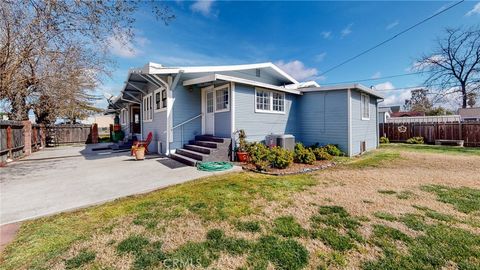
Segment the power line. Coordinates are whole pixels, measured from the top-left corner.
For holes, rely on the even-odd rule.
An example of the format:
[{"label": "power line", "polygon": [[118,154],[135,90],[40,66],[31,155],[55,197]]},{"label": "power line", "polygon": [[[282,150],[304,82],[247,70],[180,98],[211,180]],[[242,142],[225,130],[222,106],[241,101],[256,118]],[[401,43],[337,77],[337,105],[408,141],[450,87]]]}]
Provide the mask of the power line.
[{"label": "power line", "polygon": [[417,23],[406,29],[387,39],[368,49],[352,57],[351,57],[344,61],[328,69],[320,74],[319,76],[321,76],[338,68],[349,62],[350,62],[367,53],[385,44],[403,34],[422,24],[443,13],[451,9],[456,6],[465,1],[466,0],[462,0],[446,8],[441,10],[430,16]]},{"label": "power line", "polygon": [[399,74],[386,76],[374,78],[363,79],[346,81],[330,83],[321,84],[324,85],[330,85],[341,84],[352,83],[370,81],[381,80],[386,79],[400,77],[413,75],[425,73],[427,71],[421,71],[417,72],[413,72],[411,73]]}]

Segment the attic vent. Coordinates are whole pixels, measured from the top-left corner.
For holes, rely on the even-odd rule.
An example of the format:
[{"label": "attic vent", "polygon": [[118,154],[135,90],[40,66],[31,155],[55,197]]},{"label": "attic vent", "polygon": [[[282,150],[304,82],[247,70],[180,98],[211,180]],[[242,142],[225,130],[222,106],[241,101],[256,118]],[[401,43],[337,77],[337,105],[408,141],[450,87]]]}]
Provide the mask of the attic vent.
[{"label": "attic vent", "polygon": [[256,77],[260,77],[260,69],[259,69],[254,70],[256,71]]},{"label": "attic vent", "polygon": [[360,153],[364,153],[366,150],[366,141],[361,141],[360,144]]}]

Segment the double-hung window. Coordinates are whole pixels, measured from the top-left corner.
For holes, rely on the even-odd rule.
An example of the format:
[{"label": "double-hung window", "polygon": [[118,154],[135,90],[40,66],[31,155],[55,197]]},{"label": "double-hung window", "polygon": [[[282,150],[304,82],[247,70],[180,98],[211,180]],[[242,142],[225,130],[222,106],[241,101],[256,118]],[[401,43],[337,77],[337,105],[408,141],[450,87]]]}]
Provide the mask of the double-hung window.
[{"label": "double-hung window", "polygon": [[159,90],[155,91],[154,96],[155,108],[155,112],[162,111],[167,107],[167,100],[166,93],[166,89],[161,89],[163,90]]},{"label": "double-hung window", "polygon": [[255,97],[256,105],[256,112],[279,113],[285,113],[285,94],[281,92],[272,91],[260,89],[256,89],[256,99]]},{"label": "double-hung window", "polygon": [[216,104],[215,110],[216,112],[227,111],[230,109],[229,106],[229,90],[228,85],[224,87],[222,87],[220,88],[215,90]]},{"label": "double-hung window", "polygon": [[126,125],[128,121],[128,114],[127,116],[128,110],[124,108],[123,108],[120,113],[120,122],[122,125]]},{"label": "double-hung window", "polygon": [[152,94],[150,94],[143,97],[143,111],[142,109],[143,115],[143,120],[146,121],[151,121],[153,118],[153,98]]},{"label": "double-hung window", "polygon": [[370,118],[370,112],[369,107],[370,99],[369,95],[363,94],[361,94],[361,110],[362,120],[369,120]]}]

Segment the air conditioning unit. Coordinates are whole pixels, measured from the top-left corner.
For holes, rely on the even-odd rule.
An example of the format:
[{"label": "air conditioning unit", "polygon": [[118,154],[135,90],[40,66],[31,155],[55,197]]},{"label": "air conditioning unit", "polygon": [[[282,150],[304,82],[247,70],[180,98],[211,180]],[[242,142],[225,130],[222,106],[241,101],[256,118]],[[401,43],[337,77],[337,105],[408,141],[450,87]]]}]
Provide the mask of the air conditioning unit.
[{"label": "air conditioning unit", "polygon": [[285,149],[293,151],[295,146],[295,138],[293,135],[287,134],[279,135],[281,134],[271,134],[266,136],[265,140],[265,144],[270,147],[280,146],[281,147]]},{"label": "air conditioning unit", "polygon": [[286,135],[281,135],[277,137],[277,145],[283,148],[288,150],[293,151],[295,146],[295,138],[293,135],[285,134]]}]

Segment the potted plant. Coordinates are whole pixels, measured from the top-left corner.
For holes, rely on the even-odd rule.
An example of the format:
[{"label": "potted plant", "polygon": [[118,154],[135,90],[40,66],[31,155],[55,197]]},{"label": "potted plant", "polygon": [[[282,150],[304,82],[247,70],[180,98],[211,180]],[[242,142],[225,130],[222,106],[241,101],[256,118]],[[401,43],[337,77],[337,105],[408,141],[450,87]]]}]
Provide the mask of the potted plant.
[{"label": "potted plant", "polygon": [[247,162],[248,158],[247,146],[246,137],[245,131],[242,129],[238,131],[239,145],[236,152],[238,161],[241,162]]},{"label": "potted plant", "polygon": [[133,151],[132,151],[135,156],[135,159],[138,160],[144,160],[145,158],[145,147],[143,146],[133,146]]}]

